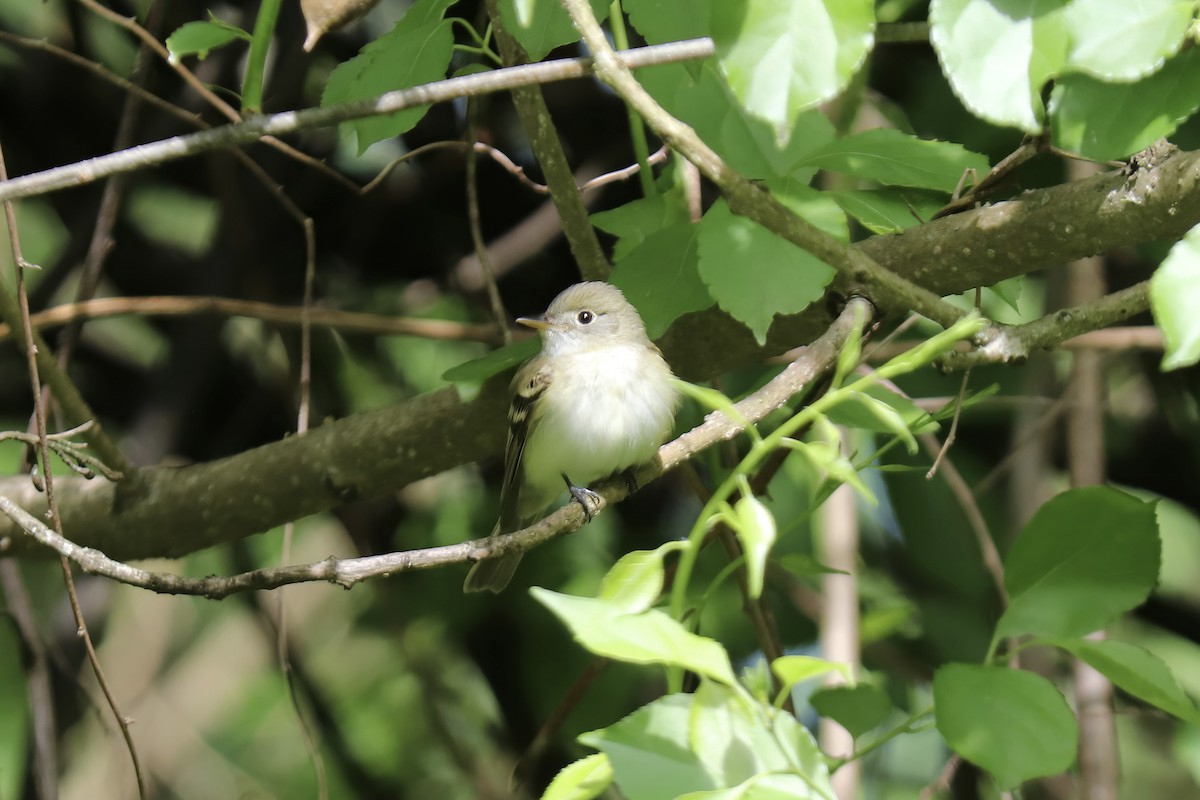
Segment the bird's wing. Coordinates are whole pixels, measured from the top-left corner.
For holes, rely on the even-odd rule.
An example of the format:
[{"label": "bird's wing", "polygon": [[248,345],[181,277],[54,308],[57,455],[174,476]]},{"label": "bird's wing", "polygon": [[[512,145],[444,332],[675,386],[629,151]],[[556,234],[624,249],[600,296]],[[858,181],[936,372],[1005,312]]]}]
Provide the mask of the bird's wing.
[{"label": "bird's wing", "polygon": [[505,453],[504,472],[501,494],[501,506],[497,533],[505,533],[520,529],[523,522],[520,510],[520,489],[522,482],[522,458],[528,439],[536,425],[538,416],[535,412],[536,401],[542,396],[550,382],[550,371],[542,358],[534,358],[523,366],[515,376],[512,386],[512,400],[509,411],[509,428]]}]

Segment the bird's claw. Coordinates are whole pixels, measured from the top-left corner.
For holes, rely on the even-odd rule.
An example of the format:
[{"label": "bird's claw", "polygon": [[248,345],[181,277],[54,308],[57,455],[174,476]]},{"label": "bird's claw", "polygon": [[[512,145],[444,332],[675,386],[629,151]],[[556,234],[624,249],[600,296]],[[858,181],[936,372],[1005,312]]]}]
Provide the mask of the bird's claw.
[{"label": "bird's claw", "polygon": [[588,488],[576,486],[564,472],[562,477],[572,498],[579,503],[585,516],[585,521],[590,523],[602,499],[598,493]]}]

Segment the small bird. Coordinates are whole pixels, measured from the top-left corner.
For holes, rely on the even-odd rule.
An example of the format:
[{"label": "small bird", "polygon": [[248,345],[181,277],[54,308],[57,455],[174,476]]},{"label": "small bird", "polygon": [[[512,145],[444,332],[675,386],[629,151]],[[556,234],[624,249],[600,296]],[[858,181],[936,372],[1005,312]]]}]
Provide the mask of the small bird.
[{"label": "small bird", "polygon": [[[579,487],[649,461],[670,433],[679,399],[670,368],[648,336],[640,315],[617,288],[602,282],[585,282],[573,285],[558,295],[541,318],[519,318],[516,322],[538,330],[542,338],[542,351],[520,367],[513,381],[499,518],[492,536],[513,532],[531,524],[555,499],[565,482],[572,495],[587,509],[586,497],[591,491]],[[476,562],[465,580],[464,591],[500,591],[507,585],[521,557],[521,552]]]}]

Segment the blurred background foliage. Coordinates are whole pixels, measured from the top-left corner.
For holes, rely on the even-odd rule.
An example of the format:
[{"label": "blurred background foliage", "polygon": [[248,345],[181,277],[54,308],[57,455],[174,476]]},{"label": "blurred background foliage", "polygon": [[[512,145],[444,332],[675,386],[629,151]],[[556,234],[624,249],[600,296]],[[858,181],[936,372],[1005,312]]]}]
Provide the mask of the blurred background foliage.
[{"label": "blurred background foliage", "polygon": [[[673,477],[651,486],[575,535],[530,553],[509,590],[499,597],[462,597],[460,569],[416,572],[343,591],[325,584],[287,590],[288,640],[300,703],[314,721],[333,798],[494,798],[510,796],[510,778],[521,756],[527,780],[517,796],[536,795],[558,768],[585,752],[574,737],[610,723],[663,690],[659,673],[626,665],[597,665],[525,591],[530,584],[586,594],[620,554],[685,535],[698,507],[681,481]],[[80,578],[81,599],[102,659],[143,753],[157,798],[314,797],[315,777],[275,652],[275,595],[233,597],[223,602],[158,596],[98,579]],[[71,374],[136,464],[202,462],[277,440],[294,429],[299,331],[242,318],[128,316],[88,323]],[[402,165],[365,197],[261,144],[246,150],[317,224],[317,304],[330,308],[465,321],[491,319],[472,259],[462,152],[438,149]],[[303,232],[272,195],[228,153],[216,152],[128,176],[100,295],[214,295],[298,305],[303,283]],[[869,474],[884,503],[859,509],[864,524],[862,591],[864,661],[903,709],[928,696],[927,679],[942,660],[979,660],[1000,607],[959,509],[942,482],[923,479],[928,457],[908,458],[891,451],[889,462],[921,464],[922,470]],[[1196,369],[1160,375],[1157,353],[1108,355],[1107,468],[1114,482],[1160,502],[1164,550],[1162,586],[1148,604],[1114,633],[1165,658],[1193,696],[1200,696],[1200,462]],[[0,133],[10,174],[19,175],[110,151],[125,96],[58,56],[0,40]],[[292,559],[302,561],[453,543],[490,531],[497,503],[496,463],[458,469],[299,523]],[[128,763],[82,655],[55,564],[21,563],[52,661],[63,798],[131,797]],[[1003,549],[1014,529],[1008,456],[1029,436],[1061,467],[1060,417],[1048,417],[1070,361],[1058,353],[1019,368],[977,368],[971,386],[999,385],[999,394],[965,414],[952,457],[971,485],[990,479],[979,500]],[[396,402],[444,385],[443,371],[488,351],[484,344],[317,331],[313,339],[314,422]],[[924,137],[957,142],[996,161],[1017,146],[1018,134],[979,122],[955,100],[929,46],[879,46],[867,71],[864,111]],[[29,273],[34,311],[73,300],[103,188],[98,184],[18,203],[24,251],[43,270]],[[781,532],[781,564],[766,588],[788,650],[813,651],[817,592],[809,514],[815,478],[800,460],[790,459],[770,487],[768,502],[779,520],[800,520]],[[362,20],[305,53],[299,4],[283,4],[263,100],[267,112],[317,105],[329,72],[401,17],[406,0],[384,0]],[[1200,730],[1118,698],[1125,798],[1200,797]],[[544,88],[573,168],[592,175],[633,162],[624,110],[612,94],[593,82],[578,81]],[[129,76],[137,54],[132,37],[69,0],[0,0],[0,31],[45,40]],[[327,129],[294,136],[293,143],[363,184],[397,154],[463,135],[466,105],[438,105],[409,133],[354,155],[353,144]],[[0,624],[0,800],[31,797],[24,652],[10,624]],[[560,236],[524,233],[499,285],[511,317],[536,312],[579,275]],[[916,798],[949,755],[936,731],[899,738],[867,759],[864,790],[869,798]],[[480,159],[478,177],[484,237],[492,243],[547,205],[488,159]],[[151,568],[225,574],[279,562],[279,530]],[[726,583],[706,605],[700,628],[749,665],[758,649],[735,589]],[[507,95],[480,100],[479,136],[540,177]],[[0,345],[0,428],[25,429],[30,408],[24,358],[9,338]],[[158,38],[209,13],[250,30],[258,3],[172,0],[150,28]],[[1016,311],[989,297],[999,318],[1028,321],[1059,302],[1061,280],[1031,276],[1021,280]],[[142,82],[149,90],[214,123],[220,122],[163,64],[151,59]],[[1144,280],[1163,253],[1154,246],[1110,254],[1108,279],[1114,288]],[[245,48],[232,45],[193,65],[203,82],[238,87]],[[1044,155],[1021,171],[1014,191],[1063,181],[1063,162]],[[189,130],[178,119],[143,109],[134,140],[149,142]],[[902,383],[913,398],[955,394],[960,378],[925,372]],[[729,394],[760,384],[777,366],[740,369],[721,384]],[[590,197],[594,211],[636,198],[636,185],[617,183]],[[880,2],[880,19],[924,19],[921,2]],[[112,0],[117,13],[145,19],[147,1]],[[16,473],[21,452],[12,443],[0,449],[5,474]],[[700,567],[709,577],[724,567],[724,555],[709,551]],[[537,733],[565,702],[570,712],[542,741]],[[482,4],[463,0],[454,13],[478,22]],[[1199,145],[1195,122],[1174,138],[1185,149]],[[0,245],[0,280],[12,283],[11,257]],[[691,408],[681,415],[680,430],[699,419]],[[959,797],[974,796],[966,768]],[[1033,787],[1029,796],[1056,796],[1052,787]]]}]

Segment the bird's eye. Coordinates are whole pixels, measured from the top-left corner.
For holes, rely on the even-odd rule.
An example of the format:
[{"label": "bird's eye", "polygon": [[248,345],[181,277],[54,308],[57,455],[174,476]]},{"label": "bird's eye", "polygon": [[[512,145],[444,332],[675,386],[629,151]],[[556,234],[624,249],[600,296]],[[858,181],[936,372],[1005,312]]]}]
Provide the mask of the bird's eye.
[{"label": "bird's eye", "polygon": [[585,325],[590,324],[594,319],[594,315],[592,311],[584,310],[577,315],[578,323]]}]

